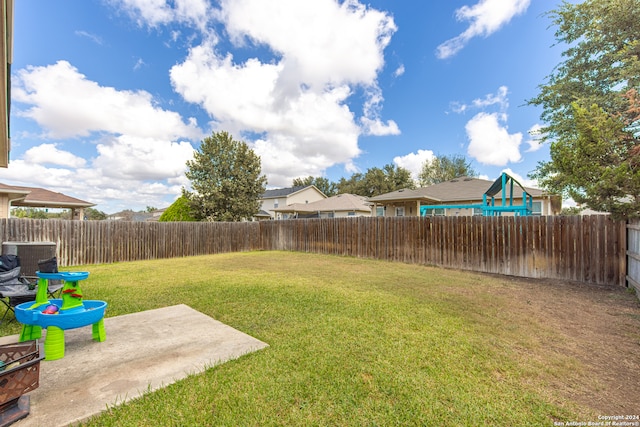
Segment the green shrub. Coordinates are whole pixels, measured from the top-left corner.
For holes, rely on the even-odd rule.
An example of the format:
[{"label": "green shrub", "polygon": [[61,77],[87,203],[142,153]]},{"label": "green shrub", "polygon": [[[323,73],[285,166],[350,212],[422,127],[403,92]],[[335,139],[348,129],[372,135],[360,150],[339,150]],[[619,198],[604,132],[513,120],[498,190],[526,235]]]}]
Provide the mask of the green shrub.
[{"label": "green shrub", "polygon": [[192,215],[188,200],[183,194],[171,205],[166,209],[164,213],[160,216],[159,221],[162,222],[189,221],[197,221]]}]

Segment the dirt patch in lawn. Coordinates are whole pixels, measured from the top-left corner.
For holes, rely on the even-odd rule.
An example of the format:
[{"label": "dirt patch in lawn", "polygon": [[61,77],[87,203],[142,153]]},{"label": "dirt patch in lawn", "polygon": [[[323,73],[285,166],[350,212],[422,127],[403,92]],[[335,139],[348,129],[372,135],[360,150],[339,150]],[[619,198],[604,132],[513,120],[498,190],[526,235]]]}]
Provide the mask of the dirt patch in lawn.
[{"label": "dirt patch in lawn", "polygon": [[536,337],[527,337],[536,349],[533,353],[525,350],[523,357],[533,357],[543,370],[541,377],[554,392],[555,398],[573,402],[591,410],[589,416],[596,416],[595,420],[588,418],[582,421],[598,421],[597,415],[640,415],[640,300],[626,288],[588,285],[547,280],[505,279],[502,286],[492,287],[489,292],[502,300],[507,299],[512,310],[505,316],[514,316],[520,324],[523,320],[538,325]]}]

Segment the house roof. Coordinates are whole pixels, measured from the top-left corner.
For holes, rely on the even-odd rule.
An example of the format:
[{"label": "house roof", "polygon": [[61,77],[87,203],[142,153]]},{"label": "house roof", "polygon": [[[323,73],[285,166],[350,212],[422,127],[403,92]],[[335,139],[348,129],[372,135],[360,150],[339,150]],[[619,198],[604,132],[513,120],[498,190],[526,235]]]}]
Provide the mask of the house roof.
[{"label": "house roof", "polygon": [[307,186],[297,186],[293,187],[276,189],[266,190],[260,199],[264,199],[286,197],[298,192],[302,191],[308,188],[312,188],[319,192],[319,193],[325,195],[313,185]]},{"label": "house roof", "polygon": [[286,206],[274,209],[274,211],[283,213],[288,212],[312,213],[313,212],[370,212],[371,210],[370,205],[365,197],[346,193],[334,196],[314,202],[308,203],[296,203]]},{"label": "house roof", "polygon": [[82,208],[94,206],[96,205],[61,193],[57,193],[46,189],[33,187],[11,186],[0,183],[0,193],[8,194],[12,202],[12,206],[35,207],[62,208]]},{"label": "house roof", "polygon": [[264,199],[272,198],[285,197],[289,195],[297,192],[305,188],[305,186],[297,186],[295,187],[285,188],[266,190],[263,194],[261,198]]},{"label": "house roof", "polygon": [[[388,202],[397,201],[420,200],[441,203],[448,202],[481,201],[483,194],[490,189],[494,182],[482,179],[469,177],[460,177],[451,180],[429,186],[416,189],[403,189],[369,198],[369,202]],[[532,197],[538,197],[544,195],[543,191],[535,188],[523,187]],[[507,189],[507,195],[509,195],[509,189]],[[521,196],[521,194],[516,194],[516,196]]]}]

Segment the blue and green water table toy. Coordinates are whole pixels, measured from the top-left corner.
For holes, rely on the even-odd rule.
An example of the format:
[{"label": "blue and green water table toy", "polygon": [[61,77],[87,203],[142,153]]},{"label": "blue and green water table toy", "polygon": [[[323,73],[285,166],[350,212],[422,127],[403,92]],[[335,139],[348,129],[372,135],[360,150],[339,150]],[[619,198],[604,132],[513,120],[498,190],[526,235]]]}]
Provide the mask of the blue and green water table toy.
[{"label": "blue and green water table toy", "polygon": [[[42,335],[42,328],[46,328],[47,332],[44,344],[45,360],[56,360],[64,357],[65,345],[64,330],[71,329],[92,325],[92,338],[96,341],[103,342],[106,338],[104,323],[104,314],[107,306],[107,302],[96,300],[83,300],[82,293],[79,282],[89,277],[89,272],[70,272],[48,273],[36,272],[38,279],[36,300],[20,304],[15,307],[15,317],[23,325],[19,340],[21,342],[40,339]],[[48,280],[63,280],[64,284],[61,293],[61,299],[48,299]]]}]

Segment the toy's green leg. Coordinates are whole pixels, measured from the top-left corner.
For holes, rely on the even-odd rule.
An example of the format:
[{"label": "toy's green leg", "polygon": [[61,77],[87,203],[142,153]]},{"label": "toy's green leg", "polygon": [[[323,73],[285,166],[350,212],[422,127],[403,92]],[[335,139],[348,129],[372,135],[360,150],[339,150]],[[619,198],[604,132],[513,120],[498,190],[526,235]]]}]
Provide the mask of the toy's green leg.
[{"label": "toy's green leg", "polygon": [[48,304],[49,300],[48,299],[48,279],[39,278],[38,281],[38,287],[35,302],[41,305],[46,304]]},{"label": "toy's green leg", "polygon": [[104,319],[100,319],[100,321],[92,325],[92,336],[93,340],[100,342],[102,342],[106,340],[106,333],[104,325]]},{"label": "toy's green leg", "polygon": [[40,306],[49,304],[48,295],[48,279],[39,278],[38,280],[37,291],[35,301],[30,307],[30,309],[34,309]]},{"label": "toy's green leg", "polygon": [[22,342],[39,339],[42,335],[42,330],[41,326],[37,325],[28,325],[23,325],[19,339],[19,342]]},{"label": "toy's green leg", "polygon": [[45,353],[45,360],[56,360],[64,357],[65,346],[64,331],[60,327],[50,326],[47,328],[47,332],[44,345]]}]

